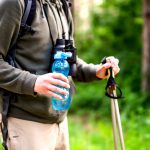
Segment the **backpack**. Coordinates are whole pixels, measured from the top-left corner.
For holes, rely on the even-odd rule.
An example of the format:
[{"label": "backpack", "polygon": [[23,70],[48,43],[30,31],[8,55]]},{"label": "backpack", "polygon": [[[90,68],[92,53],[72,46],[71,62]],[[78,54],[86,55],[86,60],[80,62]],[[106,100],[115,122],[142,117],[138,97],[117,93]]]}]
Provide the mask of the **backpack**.
[{"label": "backpack", "polygon": [[[34,31],[31,26],[34,18],[35,17],[36,9],[36,0],[24,0],[25,5],[24,14],[23,14],[21,22],[20,29],[17,40],[19,40],[20,37],[24,36],[27,32],[33,34],[34,34]],[[1,129],[3,138],[3,142],[2,144],[5,150],[8,150],[6,143],[7,143],[8,130],[7,127],[8,122],[7,119],[9,107],[10,101],[10,99],[13,99],[15,95],[15,94],[12,93],[8,91],[0,89],[0,93],[2,90],[2,97],[3,101],[2,108],[2,118]],[[9,51],[6,57],[5,61],[7,61],[10,65],[15,66],[15,48],[16,44],[14,44],[14,45]],[[68,16],[69,12],[68,9],[71,5],[72,4],[68,1],[70,0],[61,0],[62,4],[63,4],[63,8],[67,19],[68,21]],[[17,44],[17,41],[16,42]]]}]

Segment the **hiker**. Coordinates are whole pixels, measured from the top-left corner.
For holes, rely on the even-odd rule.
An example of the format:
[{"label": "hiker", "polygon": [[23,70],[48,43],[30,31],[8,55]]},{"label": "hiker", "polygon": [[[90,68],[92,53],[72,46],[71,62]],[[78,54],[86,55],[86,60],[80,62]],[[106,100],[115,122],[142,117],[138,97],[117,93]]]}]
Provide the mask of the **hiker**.
[{"label": "hiker", "polygon": [[115,74],[118,74],[119,70],[118,63],[120,61],[112,56],[106,58],[106,64],[86,64],[82,59],[76,57],[76,66],[73,70],[73,74],[68,78],[61,74],[51,72],[51,62],[53,54],[53,49],[56,44],[57,39],[69,39],[73,40],[73,24],[70,9],[69,10],[70,3],[66,0],[0,0],[0,86],[1,94],[0,99],[2,102],[2,117],[3,123],[2,127],[3,137],[3,144],[6,150],[69,150],[69,142],[67,122],[67,111],[57,111],[52,108],[51,99],[53,97],[61,100],[61,96],[58,94],[68,94],[65,90],[58,88],[58,86],[69,88],[71,93],[73,94],[75,89],[72,79],[84,82],[89,82],[95,80],[99,80],[107,78],[105,73],[108,68],[112,67]]}]

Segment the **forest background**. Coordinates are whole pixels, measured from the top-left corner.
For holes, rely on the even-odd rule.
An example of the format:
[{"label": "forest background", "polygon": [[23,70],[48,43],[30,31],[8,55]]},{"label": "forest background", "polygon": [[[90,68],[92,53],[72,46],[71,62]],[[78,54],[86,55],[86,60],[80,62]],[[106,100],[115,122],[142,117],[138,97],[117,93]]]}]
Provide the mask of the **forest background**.
[{"label": "forest background", "polygon": [[[143,62],[146,56],[143,56],[144,46],[144,41],[143,34],[144,28],[143,5],[143,1],[129,0],[98,0],[95,5],[92,0],[83,2],[81,1],[74,1],[73,5],[74,11],[73,11],[75,22],[75,36],[76,46],[78,49],[77,53],[82,59],[89,63],[99,63],[102,58],[106,56],[116,56],[120,61],[120,72],[116,79],[117,84],[119,85],[123,92],[124,99],[119,99],[119,104],[124,135],[126,148],[128,150],[150,150],[150,111],[149,107],[150,91],[149,87],[145,89],[143,82],[146,78],[143,74]],[[76,83],[77,94],[74,97],[69,113],[69,126],[71,150],[113,150],[113,140],[111,116],[110,105],[110,100],[105,95],[105,88],[107,81],[103,80],[104,81],[97,81],[90,83]],[[146,84],[150,84],[149,79]],[[88,8],[88,12],[86,12],[86,8]]]}]

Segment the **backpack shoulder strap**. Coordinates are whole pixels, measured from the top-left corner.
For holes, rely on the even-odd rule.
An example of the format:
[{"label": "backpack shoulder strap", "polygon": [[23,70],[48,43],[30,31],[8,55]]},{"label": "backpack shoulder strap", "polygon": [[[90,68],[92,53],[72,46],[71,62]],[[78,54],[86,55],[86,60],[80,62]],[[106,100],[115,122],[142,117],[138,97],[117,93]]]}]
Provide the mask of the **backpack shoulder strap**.
[{"label": "backpack shoulder strap", "polygon": [[25,2],[25,8],[21,23],[20,30],[20,31],[19,35],[22,36],[27,32],[30,32],[32,35],[34,32],[31,26],[31,25],[35,16],[36,8],[36,0],[24,0]]},{"label": "backpack shoulder strap", "polygon": [[15,43],[12,48],[10,48],[8,53],[6,57],[6,61],[13,66],[14,66],[15,58],[15,54],[16,44],[20,37],[21,37],[27,33],[28,32],[32,34],[34,33],[34,31],[31,26],[32,23],[35,16],[36,8],[36,0],[24,0],[25,4],[24,14],[23,14],[22,18],[19,32],[18,37]]},{"label": "backpack shoulder strap", "polygon": [[69,17],[68,19],[69,15],[69,10],[67,10],[71,7],[71,3],[70,0],[61,0],[62,4],[63,4],[63,8],[67,19],[69,22]]}]

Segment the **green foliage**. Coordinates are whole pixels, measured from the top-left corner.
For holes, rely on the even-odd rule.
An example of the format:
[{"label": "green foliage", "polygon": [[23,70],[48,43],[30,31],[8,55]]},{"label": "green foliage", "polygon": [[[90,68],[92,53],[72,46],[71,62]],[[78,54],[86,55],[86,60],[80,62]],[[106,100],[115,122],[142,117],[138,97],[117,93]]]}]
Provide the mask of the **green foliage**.
[{"label": "green foliage", "polygon": [[2,144],[2,139],[0,135],[0,150],[4,150],[4,148]]},{"label": "green foliage", "polygon": [[[119,103],[124,108],[126,108],[126,113],[130,113],[130,110],[137,111],[138,109],[147,105],[147,98],[141,94],[141,71],[142,41],[142,28],[143,24],[142,13],[142,1],[124,0],[115,0],[111,1],[109,0],[105,0],[102,4],[96,8],[92,9],[91,16],[91,29],[85,33],[79,33],[77,29],[76,34],[76,44],[78,48],[78,54],[81,58],[89,63],[99,63],[104,56],[108,56],[112,55],[120,59],[120,66],[121,70],[116,80],[123,92],[125,99]],[[91,109],[96,110],[100,108],[101,112],[108,113],[107,109],[108,105],[107,99],[104,94],[105,93],[104,88],[105,90],[106,81],[99,81],[93,83],[89,85],[85,84],[77,83],[77,93],[74,99],[72,106],[71,111],[75,111],[78,109]]]},{"label": "green foliage", "polygon": [[[76,42],[78,49],[78,55],[83,59],[89,63],[99,63],[104,56],[110,56],[112,55],[119,58],[121,71],[116,78],[116,81],[122,89],[125,99],[119,100],[119,104],[124,134],[126,149],[131,150],[135,149],[142,150],[148,150],[150,146],[149,142],[150,138],[150,117],[149,119],[150,112],[148,112],[150,104],[148,100],[150,99],[150,93],[144,94],[141,93],[141,82],[142,78],[141,74],[142,58],[142,29],[143,25],[142,12],[142,1],[130,0],[104,0],[103,4],[102,4],[96,8],[92,9],[91,16],[91,29],[85,33],[76,32]],[[110,102],[109,98],[105,97],[105,92],[106,80],[102,81],[96,81],[91,84],[80,83],[76,83],[77,93],[74,97],[70,111],[72,113],[76,113],[75,117],[71,115],[69,119],[71,150],[78,150],[82,149],[91,150],[108,150],[113,149],[113,135],[111,130],[112,126],[110,114]]]},{"label": "green foliage", "polygon": [[[112,150],[114,146],[112,128],[111,117],[99,118],[94,116],[97,115],[90,112],[84,114],[79,114],[75,116],[70,115],[69,120],[69,124],[70,140],[71,150],[79,150],[83,149],[90,150]],[[150,141],[150,133],[149,135],[150,127],[150,121],[148,117],[149,116],[137,115],[133,114],[131,118],[122,119],[122,122],[124,133],[125,146],[127,150],[149,150],[150,146],[149,139]],[[119,144],[119,140],[118,138],[118,142]]]}]

